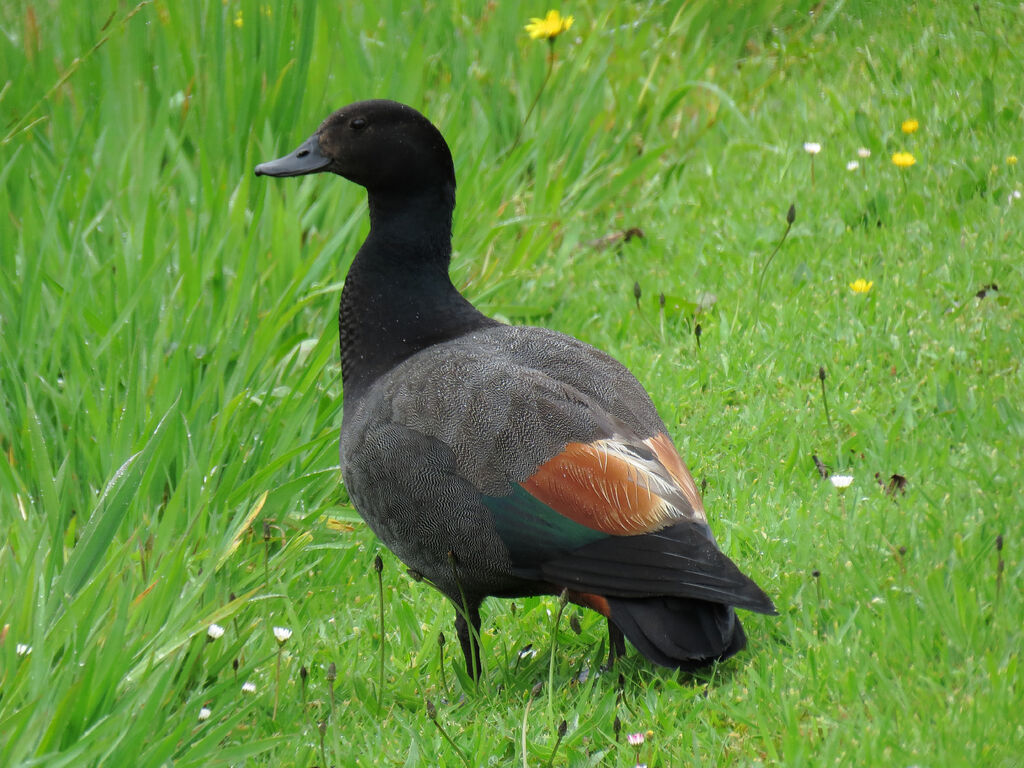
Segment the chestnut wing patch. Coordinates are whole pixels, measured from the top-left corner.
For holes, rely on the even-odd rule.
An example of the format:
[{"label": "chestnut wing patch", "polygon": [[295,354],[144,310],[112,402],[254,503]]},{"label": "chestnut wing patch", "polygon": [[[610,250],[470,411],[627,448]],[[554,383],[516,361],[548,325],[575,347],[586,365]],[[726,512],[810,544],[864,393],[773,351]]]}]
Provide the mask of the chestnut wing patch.
[{"label": "chestnut wing patch", "polygon": [[601,540],[644,536],[686,521],[706,531],[706,519],[700,500],[689,474],[667,436],[661,435],[643,441],[609,438],[587,443],[572,442],[504,496],[483,495],[480,500],[491,511],[497,532],[518,569],[530,569]]},{"label": "chestnut wing patch", "polygon": [[619,536],[647,533],[684,520],[706,521],[700,499],[692,480],[666,434],[642,441],[609,438],[588,443],[572,442],[560,453],[540,466],[522,485],[529,494],[566,518],[594,531]]}]

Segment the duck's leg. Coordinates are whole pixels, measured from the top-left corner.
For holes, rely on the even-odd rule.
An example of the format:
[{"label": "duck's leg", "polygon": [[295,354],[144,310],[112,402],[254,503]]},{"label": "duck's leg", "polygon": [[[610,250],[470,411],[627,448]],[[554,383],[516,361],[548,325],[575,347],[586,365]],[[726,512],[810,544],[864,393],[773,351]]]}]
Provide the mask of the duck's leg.
[{"label": "duck's leg", "polygon": [[617,658],[621,657],[625,657],[626,651],[624,635],[617,625],[616,625],[608,618],[609,655],[607,665],[609,669],[613,668]]},{"label": "duck's leg", "polygon": [[468,674],[473,680],[478,680],[482,671],[479,643],[481,620],[479,612],[480,600],[471,604],[467,602],[465,607],[457,606],[456,611],[455,627],[465,659]]}]

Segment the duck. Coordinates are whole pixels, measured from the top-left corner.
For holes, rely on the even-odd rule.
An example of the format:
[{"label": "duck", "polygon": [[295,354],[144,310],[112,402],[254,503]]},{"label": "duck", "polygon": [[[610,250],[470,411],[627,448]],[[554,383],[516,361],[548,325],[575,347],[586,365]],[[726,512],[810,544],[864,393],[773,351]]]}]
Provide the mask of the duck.
[{"label": "duck", "polygon": [[366,189],[370,228],[347,273],[340,298],[339,329],[343,398],[340,450],[341,479],[358,514],[417,580],[429,580],[451,603],[468,676],[481,676],[481,606],[487,597],[508,598],[555,595],[607,618],[609,665],[626,654],[625,639],[655,665],[692,671],[733,656],[748,644],[736,609],[775,615],[773,600],[718,548],[699,491],[646,390],[627,368],[602,350],[555,330],[504,324],[478,310],[454,285],[449,275],[456,182],[452,153],[440,130],[415,108],[394,101],[377,99],[353,103],[330,114],[294,152],[254,167],[256,176],[289,177],[320,173],[335,174]]}]

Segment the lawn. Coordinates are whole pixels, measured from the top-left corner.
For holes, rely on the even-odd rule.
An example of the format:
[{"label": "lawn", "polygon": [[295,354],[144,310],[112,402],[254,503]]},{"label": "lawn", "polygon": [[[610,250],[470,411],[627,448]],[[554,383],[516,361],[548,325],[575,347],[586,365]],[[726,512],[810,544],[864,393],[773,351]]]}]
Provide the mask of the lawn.
[{"label": "lawn", "polygon": [[[523,25],[549,8],[480,0],[427,4],[201,0],[85,3],[29,0],[0,6],[0,766],[620,766],[749,765],[1020,766],[1023,752],[1024,508],[1016,491],[1024,466],[1024,95],[1024,13],[1016,3],[585,3],[560,8],[575,24],[552,42],[529,39]],[[720,546],[776,600],[780,616],[742,615],[751,645],[739,656],[695,676],[655,667],[636,654],[605,672],[603,618],[547,598],[484,604],[483,677],[477,686],[464,675],[449,604],[383,549],[350,504],[338,471],[337,437],[343,406],[335,317],[344,273],[368,228],[363,190],[336,177],[254,178],[252,166],[295,148],[333,108],[372,96],[407,101],[435,121],[451,143],[459,182],[453,280],[487,314],[570,333],[615,355],[647,386],[700,487]]]}]

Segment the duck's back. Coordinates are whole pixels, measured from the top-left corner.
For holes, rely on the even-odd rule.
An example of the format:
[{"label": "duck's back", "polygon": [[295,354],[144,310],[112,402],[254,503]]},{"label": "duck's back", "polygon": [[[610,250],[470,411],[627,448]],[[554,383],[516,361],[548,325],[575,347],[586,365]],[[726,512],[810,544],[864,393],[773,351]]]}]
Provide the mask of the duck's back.
[{"label": "duck's back", "polygon": [[395,423],[442,442],[454,451],[461,466],[484,493],[508,492],[508,484],[522,482],[541,464],[570,442],[589,442],[608,431],[624,426],[642,439],[664,432],[664,427],[646,391],[626,368],[610,356],[570,336],[540,328],[497,325],[428,348],[408,358],[382,377],[355,403],[346,402],[342,432],[342,471],[351,470],[367,447],[367,431]]}]

